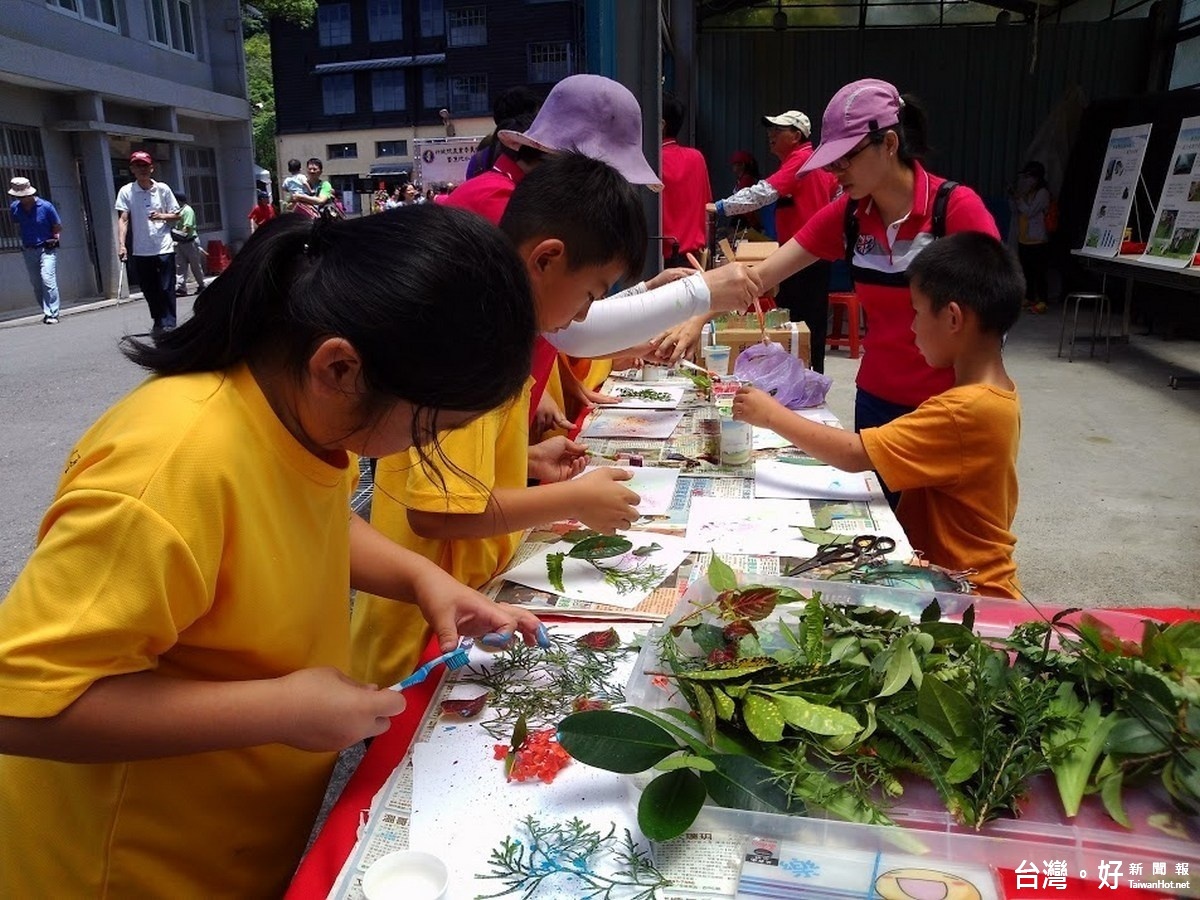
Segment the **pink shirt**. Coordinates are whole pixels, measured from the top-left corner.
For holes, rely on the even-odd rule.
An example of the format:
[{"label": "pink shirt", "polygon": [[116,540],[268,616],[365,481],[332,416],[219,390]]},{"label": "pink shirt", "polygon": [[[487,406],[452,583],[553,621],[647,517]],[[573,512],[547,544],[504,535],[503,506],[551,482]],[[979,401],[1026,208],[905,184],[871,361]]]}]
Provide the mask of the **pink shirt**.
[{"label": "pink shirt", "polygon": [[805,142],[797,146],[781,164],[777,170],[765,179],[780,195],[776,208],[776,226],[778,241],[782,244],[791,238],[821,209],[829,204],[836,191],[836,181],[832,175],[822,170],[811,172],[797,178],[798,169],[813,155],[812,143]]},{"label": "pink shirt", "polygon": [[[864,343],[865,353],[856,381],[859,388],[890,402],[915,407],[954,385],[953,369],[932,369],[917,349],[911,327],[914,315],[908,286],[871,283],[869,278],[858,277],[863,272],[886,276],[905,273],[911,260],[932,241],[932,206],[938,187],[946,180],[928,172],[918,163],[914,163],[914,198],[911,212],[889,236],[889,223],[883,222],[876,205],[867,198],[858,203],[859,236],[854,250],[855,290],[866,314],[868,327]],[[823,260],[844,259],[845,210],[850,198],[844,195],[817,213],[795,236],[802,247]],[[946,234],[975,230],[999,238],[997,226],[979,196],[970,188],[960,185],[950,194],[946,215]]]},{"label": "pink shirt", "polygon": [[462,183],[450,195],[445,195],[444,205],[470,210],[483,216],[494,225],[498,225],[508,201],[517,185],[523,178],[525,173],[510,156],[499,155],[492,169]]}]

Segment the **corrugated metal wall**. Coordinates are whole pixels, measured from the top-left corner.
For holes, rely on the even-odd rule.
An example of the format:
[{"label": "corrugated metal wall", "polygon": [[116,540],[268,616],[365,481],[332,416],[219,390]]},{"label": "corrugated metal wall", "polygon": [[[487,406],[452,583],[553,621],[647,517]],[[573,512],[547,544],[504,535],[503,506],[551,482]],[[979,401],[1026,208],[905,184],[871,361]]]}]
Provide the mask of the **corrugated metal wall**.
[{"label": "corrugated metal wall", "polygon": [[818,137],[821,115],[829,98],[843,85],[860,77],[882,77],[921,99],[930,115],[933,171],[972,186],[997,203],[1023,161],[1022,154],[1043,120],[1070,85],[1080,85],[1089,100],[1143,92],[1150,34],[1145,20],[1101,23],[1071,23],[1041,28],[1035,73],[1030,75],[1032,28],[1019,26],[950,28],[701,33],[697,43],[698,97],[696,115],[696,144],[708,155],[716,196],[726,196],[732,185],[727,161],[734,149],[752,149],[765,176],[778,164],[767,153],[761,115],[796,108],[809,114]]}]

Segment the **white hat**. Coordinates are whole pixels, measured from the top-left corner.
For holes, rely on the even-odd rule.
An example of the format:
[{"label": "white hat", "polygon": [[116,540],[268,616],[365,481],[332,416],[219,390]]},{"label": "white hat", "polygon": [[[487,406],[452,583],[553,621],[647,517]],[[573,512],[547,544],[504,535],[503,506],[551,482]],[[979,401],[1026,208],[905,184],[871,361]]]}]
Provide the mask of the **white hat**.
[{"label": "white hat", "polygon": [[11,179],[8,195],[16,197],[25,197],[35,195],[37,192],[36,188],[32,186],[28,178],[20,177],[15,177]]},{"label": "white hat", "polygon": [[811,134],[811,123],[806,114],[797,110],[789,110],[776,116],[763,116],[762,120],[764,125],[772,125],[782,127],[790,127],[796,129],[807,139]]}]

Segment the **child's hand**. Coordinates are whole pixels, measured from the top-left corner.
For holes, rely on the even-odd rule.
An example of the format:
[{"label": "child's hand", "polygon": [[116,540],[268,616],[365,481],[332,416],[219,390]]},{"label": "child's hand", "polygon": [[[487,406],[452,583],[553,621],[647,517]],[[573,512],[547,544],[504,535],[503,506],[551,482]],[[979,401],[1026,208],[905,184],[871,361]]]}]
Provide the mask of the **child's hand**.
[{"label": "child's hand", "polygon": [[655,348],[653,363],[673,365],[685,356],[691,355],[698,345],[703,326],[706,319],[702,316],[695,316],[664,332],[649,343]]},{"label": "child's hand", "polygon": [[767,393],[755,387],[744,386],[735,394],[733,402],[733,419],[772,429],[771,422],[786,408]]},{"label": "child's hand", "polygon": [[586,465],[587,447],[561,436],[556,436],[529,447],[528,454],[528,477],[544,483],[553,483],[567,480],[582,472]]},{"label": "child's hand", "polygon": [[416,602],[437,636],[442,653],[456,648],[461,637],[482,637],[486,635],[499,635],[510,637],[519,631],[527,645],[544,642],[546,632],[537,617],[523,608],[509,604],[499,604],[475,590],[456,582],[448,588],[443,579],[424,587],[417,586]]},{"label": "child's hand", "polygon": [[696,270],[683,267],[675,267],[666,269],[652,278],[645,282],[647,290],[652,290],[677,280],[697,274]]},{"label": "child's hand", "polygon": [[317,752],[340,751],[366,738],[381,734],[390,727],[390,718],[405,710],[406,704],[403,694],[358,683],[332,667],[300,669],[277,680],[283,690],[278,708],[281,731],[280,742],[298,749]]},{"label": "child's hand", "polygon": [[575,425],[564,414],[555,401],[548,393],[543,392],[535,412],[531,433],[538,437],[548,431],[559,429],[570,430]]},{"label": "child's hand", "polygon": [[577,490],[576,517],[590,528],[603,533],[611,533],[617,530],[628,528],[640,517],[635,505],[640,502],[640,496],[620,483],[632,479],[632,472],[616,467],[604,467],[574,480],[571,484]]}]

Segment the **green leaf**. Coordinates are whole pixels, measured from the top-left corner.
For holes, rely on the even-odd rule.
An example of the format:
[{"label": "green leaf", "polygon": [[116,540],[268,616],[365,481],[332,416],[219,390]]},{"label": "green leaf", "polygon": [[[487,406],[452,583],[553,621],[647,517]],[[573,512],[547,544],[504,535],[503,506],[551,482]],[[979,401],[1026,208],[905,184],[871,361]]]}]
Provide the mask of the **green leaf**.
[{"label": "green leaf", "polygon": [[638,825],[648,839],[660,842],[670,840],[682,834],[695,820],[704,802],[707,792],[704,784],[694,771],[685,768],[663,774],[652,780],[643,791],[638,806]]},{"label": "green leaf", "polygon": [[982,763],[982,753],[977,749],[968,749],[956,755],[950,766],[946,769],[946,780],[951,784],[960,784],[975,775]]},{"label": "green leaf", "polygon": [[699,716],[705,740],[711,745],[715,739],[716,727],[716,714],[713,701],[705,686],[698,684],[693,687],[696,704],[696,710]]},{"label": "green leaf", "polygon": [[941,618],[941,607],[935,597],[922,611],[920,615],[920,623],[938,622]]},{"label": "green leaf", "polygon": [[713,801],[723,807],[767,812],[796,813],[798,806],[781,786],[772,770],[751,757],[743,755],[719,754],[709,757],[715,765],[715,772],[700,772],[700,777]]},{"label": "green leaf", "polygon": [[962,616],[962,624],[965,629],[969,631],[974,631],[976,611],[974,604],[971,604],[964,612]]},{"label": "green leaf", "polygon": [[806,603],[804,619],[804,652],[809,663],[815,665],[823,664],[826,660],[826,654],[824,644],[825,614],[824,607],[818,598],[814,597]]},{"label": "green leaf", "polygon": [[910,680],[912,673],[912,658],[906,646],[900,646],[898,641],[887,662],[884,672],[884,684],[877,696],[882,697],[890,696],[901,690]]},{"label": "green leaf", "polygon": [[1085,709],[1070,683],[1062,684],[1050,706],[1050,713],[1069,717],[1065,725],[1047,732],[1042,739],[1056,783],[1065,814],[1070,817],[1077,815],[1097,761],[1102,753],[1108,736],[1118,717],[1115,713],[1102,717],[1100,701],[1092,700]]},{"label": "green leaf", "polygon": [[1130,718],[1121,718],[1114,723],[1104,744],[1104,752],[1132,756],[1156,753],[1167,748],[1159,733],[1150,730],[1143,722]]},{"label": "green leaf", "polygon": [[712,687],[712,697],[715,710],[717,717],[724,721],[728,721],[732,720],[735,709],[735,705],[731,697],[724,691],[720,687]]},{"label": "green leaf", "polygon": [[645,557],[663,548],[656,542],[649,544],[639,547],[633,551],[633,556],[638,557]]},{"label": "green leaf", "polygon": [[804,526],[793,526],[798,529],[804,540],[820,546],[829,544],[833,545],[850,544],[854,536],[829,531],[818,527]]},{"label": "green leaf", "polygon": [[1102,781],[1100,787],[1100,793],[1105,809],[1114,820],[1127,828],[1132,827],[1127,815],[1124,810],[1122,801],[1123,771],[1119,766],[1114,772]]},{"label": "green leaf", "polygon": [[783,737],[784,719],[777,705],[770,698],[754,693],[747,695],[742,704],[742,716],[749,731],[759,740],[770,743],[779,742]]},{"label": "green leaf", "polygon": [[948,737],[976,736],[978,730],[977,715],[971,704],[962,693],[935,677],[929,677],[924,680],[917,696],[917,711],[922,720],[936,728]]},{"label": "green leaf", "polygon": [[681,748],[666,730],[657,724],[637,715],[609,710],[600,710],[572,714],[563,719],[558,726],[558,742],[569,754],[580,762],[610,771],[626,774],[641,772]]},{"label": "green leaf", "polygon": [[724,591],[717,597],[716,602],[722,616],[727,620],[746,619],[753,621],[762,621],[775,609],[780,594],[776,588],[761,586],[750,586],[739,590]]},{"label": "green leaf", "polygon": [[528,735],[528,727],[526,717],[522,714],[517,720],[514,726],[513,734],[510,740],[511,747],[515,750],[520,748],[526,740]]},{"label": "green leaf", "polygon": [[689,768],[699,771],[715,771],[715,764],[707,757],[691,754],[684,754],[676,756],[670,756],[654,764],[653,768],[662,771],[672,771],[684,768]]},{"label": "green leaf", "polygon": [[574,559],[595,560],[620,556],[630,551],[633,546],[632,542],[625,538],[615,535],[597,535],[585,539],[574,545],[567,555]]},{"label": "green leaf", "polygon": [[738,584],[736,575],[733,569],[722,560],[714,552],[711,557],[707,572],[708,581],[712,588],[720,592],[737,589]]},{"label": "green leaf", "polygon": [[732,680],[770,668],[774,668],[778,665],[773,659],[746,662],[727,668],[698,670],[678,673],[678,679],[685,681],[717,681]]},{"label": "green leaf", "polygon": [[563,565],[565,557],[564,553],[559,552],[548,554],[546,559],[548,579],[552,588],[560,594],[566,590],[563,581]]},{"label": "green leaf", "polygon": [[846,735],[856,735],[862,728],[855,716],[835,708],[812,703],[799,696],[786,694],[775,694],[770,696],[786,723],[800,729],[816,734],[829,736]]},{"label": "green leaf", "polygon": [[564,542],[571,544],[577,544],[582,541],[595,537],[600,536],[600,532],[590,529],[576,529],[562,534],[559,539]]}]

